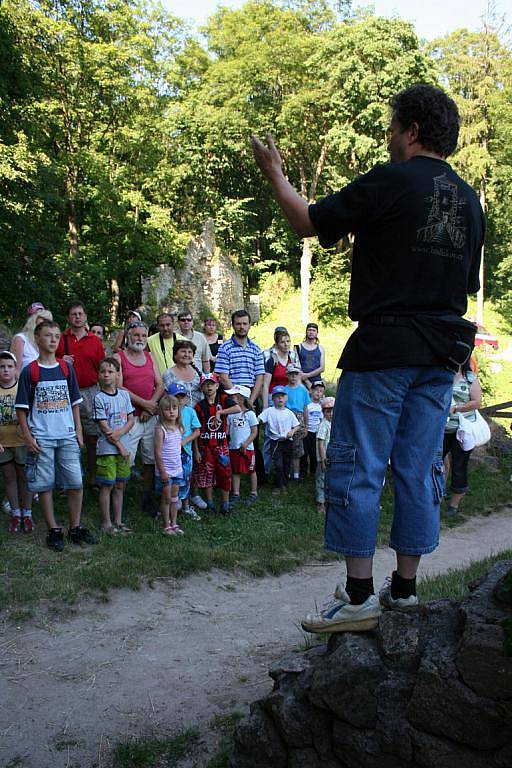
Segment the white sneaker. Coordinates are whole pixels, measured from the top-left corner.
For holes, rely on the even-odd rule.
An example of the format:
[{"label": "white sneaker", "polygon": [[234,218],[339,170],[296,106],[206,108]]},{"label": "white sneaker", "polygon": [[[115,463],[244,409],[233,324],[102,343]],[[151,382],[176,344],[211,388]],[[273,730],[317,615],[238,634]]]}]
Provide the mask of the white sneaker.
[{"label": "white sneaker", "polygon": [[301,625],[304,630],[311,633],[335,633],[349,631],[364,631],[373,629],[377,626],[381,610],[379,599],[376,595],[372,595],[361,605],[352,605],[344,590],[338,585],[331,600],[316,614],[309,614],[302,620]]},{"label": "white sneaker", "polygon": [[2,508],[5,513],[9,515],[11,514],[12,508],[10,503],[8,499],[6,498],[5,498],[2,503]]},{"label": "white sneaker", "polygon": [[193,497],[192,496],[191,501],[198,509],[203,510],[207,508],[207,503],[198,495],[197,495]]},{"label": "white sneaker", "polygon": [[200,521],[201,519],[196,510],[191,506],[186,507],[188,508],[182,509],[183,513],[187,515],[192,519],[196,521]]},{"label": "white sneaker", "polygon": [[391,594],[391,577],[387,576],[379,593],[380,604],[385,608],[395,610],[406,610],[417,607],[419,603],[418,599],[416,595],[411,595],[407,598],[398,598],[394,599]]}]

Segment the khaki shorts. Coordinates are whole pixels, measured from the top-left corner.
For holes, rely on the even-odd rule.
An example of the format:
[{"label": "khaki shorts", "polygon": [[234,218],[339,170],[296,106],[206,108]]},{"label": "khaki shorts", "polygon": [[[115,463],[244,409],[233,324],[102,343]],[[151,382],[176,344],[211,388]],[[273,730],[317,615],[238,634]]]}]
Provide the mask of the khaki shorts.
[{"label": "khaki shorts", "polygon": [[4,452],[0,454],[0,466],[14,461],[17,465],[24,466],[26,461],[27,450],[25,446],[20,446],[12,448],[5,447]]},{"label": "khaki shorts", "polygon": [[157,417],[153,416],[147,421],[142,422],[138,416],[135,416],[133,426],[129,433],[130,443],[131,464],[134,464],[139,444],[141,444],[141,456],[143,464],[151,465],[155,465],[154,454],[154,434],[157,421]]},{"label": "khaki shorts", "polygon": [[93,386],[81,389],[80,392],[83,400],[79,405],[80,415],[83,433],[85,435],[95,437],[99,437],[100,431],[96,422],[94,422],[92,417],[93,411],[93,406],[95,394],[99,391],[98,385],[93,385]]}]

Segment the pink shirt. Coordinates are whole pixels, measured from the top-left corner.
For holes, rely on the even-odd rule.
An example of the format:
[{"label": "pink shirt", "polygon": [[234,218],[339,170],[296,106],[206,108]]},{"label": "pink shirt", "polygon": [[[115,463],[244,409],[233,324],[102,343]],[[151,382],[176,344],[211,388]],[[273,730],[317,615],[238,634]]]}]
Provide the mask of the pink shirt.
[{"label": "pink shirt", "polygon": [[[123,381],[123,386],[130,392],[145,400],[150,400],[155,390],[155,373],[152,359],[149,352],[145,351],[146,363],[141,366],[132,364],[122,349],[119,353],[121,362]],[[140,408],[135,407],[135,416],[140,416],[141,412]]]},{"label": "pink shirt", "polygon": [[[163,440],[161,448],[161,452],[162,462],[165,469],[170,478],[183,477],[183,472],[181,458],[181,451],[182,435],[181,430],[177,428],[171,431],[166,430],[160,423],[155,427],[163,432]],[[159,476],[158,466],[156,464],[155,469],[155,474]]]}]

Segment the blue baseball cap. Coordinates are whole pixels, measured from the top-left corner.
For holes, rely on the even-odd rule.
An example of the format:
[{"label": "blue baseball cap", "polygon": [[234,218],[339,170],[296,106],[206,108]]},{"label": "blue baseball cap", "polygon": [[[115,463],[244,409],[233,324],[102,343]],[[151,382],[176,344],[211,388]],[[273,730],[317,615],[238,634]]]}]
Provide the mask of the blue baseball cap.
[{"label": "blue baseball cap", "polygon": [[273,388],[271,395],[273,399],[274,395],[281,394],[287,394],[287,392],[284,386],[278,385]]},{"label": "blue baseball cap", "polygon": [[175,396],[179,394],[183,394],[188,395],[188,391],[186,386],[183,383],[177,382],[170,384],[168,391],[169,395]]}]

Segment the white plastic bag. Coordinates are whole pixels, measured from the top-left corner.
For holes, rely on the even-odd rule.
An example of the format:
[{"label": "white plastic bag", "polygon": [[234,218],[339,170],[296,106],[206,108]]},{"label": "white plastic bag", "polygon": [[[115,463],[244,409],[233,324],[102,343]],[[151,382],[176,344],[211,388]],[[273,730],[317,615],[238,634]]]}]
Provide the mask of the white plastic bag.
[{"label": "white plastic bag", "polygon": [[471,420],[463,413],[458,411],[459,421],[459,427],[457,431],[457,439],[460,443],[464,451],[472,450],[473,448],[482,446],[488,443],[491,438],[491,434],[489,426],[477,409],[473,412],[477,418],[473,421]]}]

